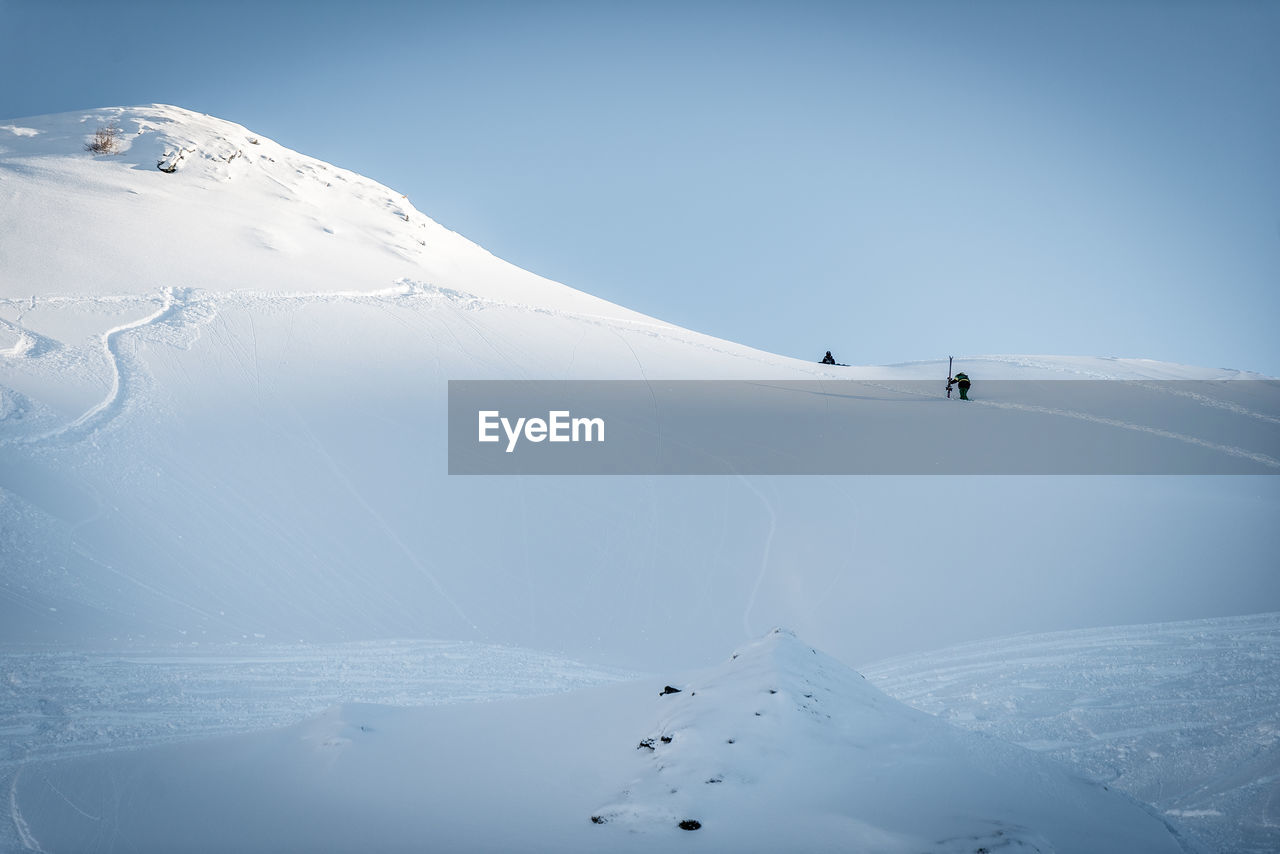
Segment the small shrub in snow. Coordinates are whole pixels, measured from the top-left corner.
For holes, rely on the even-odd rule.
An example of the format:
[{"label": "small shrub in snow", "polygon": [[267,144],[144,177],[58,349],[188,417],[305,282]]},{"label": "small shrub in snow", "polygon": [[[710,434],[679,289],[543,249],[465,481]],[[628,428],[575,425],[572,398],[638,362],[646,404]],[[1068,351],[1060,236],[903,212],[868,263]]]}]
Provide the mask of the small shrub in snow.
[{"label": "small shrub in snow", "polygon": [[678,825],[681,829],[690,831],[699,829],[701,827],[701,823],[696,820],[683,820]]},{"label": "small shrub in snow", "polygon": [[114,154],[118,149],[118,142],[122,132],[118,125],[112,123],[100,127],[96,130],[93,139],[85,144],[85,150],[95,154]]}]

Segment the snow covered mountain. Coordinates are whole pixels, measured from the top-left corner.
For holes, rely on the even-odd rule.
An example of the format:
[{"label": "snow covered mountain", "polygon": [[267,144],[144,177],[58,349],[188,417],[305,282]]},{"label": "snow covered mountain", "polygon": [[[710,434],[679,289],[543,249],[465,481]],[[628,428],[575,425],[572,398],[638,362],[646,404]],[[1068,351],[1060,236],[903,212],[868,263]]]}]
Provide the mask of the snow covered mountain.
[{"label": "snow covered mountain", "polygon": [[[1126,609],[1107,596],[1116,567],[1162,566],[1218,614],[1252,610],[1263,594],[1257,581],[1280,542],[1271,523],[1275,489],[1219,480],[1194,489],[1140,482],[752,480],[736,478],[449,478],[444,475],[445,383],[454,378],[938,379],[946,369],[936,361],[889,368],[833,368],[777,357],[647,318],[510,266],[429,220],[389,188],[283,148],[235,124],[170,107],[152,105],[16,120],[0,126],[0,521],[1,637],[11,642],[104,639],[330,641],[383,637],[431,637],[524,644],[636,667],[716,655],[726,640],[790,624],[839,657],[860,660],[1006,631],[1070,626],[1061,604],[1102,602],[1108,623],[1183,616],[1131,598]],[[1231,378],[1249,375],[1133,360],[975,356],[961,362],[979,382],[998,377]],[[1245,451],[1275,461],[1276,401],[1205,400],[1202,410],[1266,432]],[[978,553],[953,550],[948,533],[920,538],[919,527],[956,515],[1003,526]],[[1047,527],[1097,532],[1051,553],[1039,547]],[[120,128],[117,154],[91,154],[84,145],[108,125]],[[1038,403],[1022,414],[1070,428],[1088,423]],[[1224,445],[1217,426],[1176,446]],[[1021,585],[1028,554],[1038,555],[1038,585]],[[1131,408],[1110,412],[1111,423],[1143,418]]]},{"label": "snow covered mountain", "polygon": [[[649,318],[511,266],[427,218],[392,189],[285,148],[232,123],[166,105],[97,110],[0,122],[0,641],[9,653],[3,699],[8,743],[16,845],[52,845],[68,814],[18,769],[33,749],[113,743],[117,731],[160,741],[154,721],[76,731],[98,699],[57,700],[45,681],[71,659],[138,676],[142,695],[157,690],[154,649],[291,673],[333,651],[345,661],[365,642],[400,658],[389,637],[442,642],[423,668],[464,656],[519,693],[535,693],[510,660],[550,673],[546,691],[704,662],[775,625],[787,625],[838,661],[856,662],[1020,631],[1244,613],[1275,606],[1277,477],[1057,478],[448,477],[445,458],[447,381],[461,379],[854,379],[885,384],[945,378],[946,359],[883,367],[831,367],[775,356]],[[815,671],[795,660],[801,645],[781,636],[747,652],[753,668],[706,675],[699,699],[719,691],[727,705],[692,707],[692,693],[655,698],[651,686],[601,688],[596,700],[530,700],[537,733],[507,704],[404,712],[345,707],[296,730],[319,754],[279,734],[242,737],[244,751],[266,750],[292,769],[352,761],[326,792],[299,790],[285,811],[340,792],[409,746],[454,773],[407,781],[364,815],[400,821],[401,796],[467,783],[473,819],[489,777],[466,765],[480,755],[502,776],[522,749],[532,750],[525,773],[552,773],[565,754],[545,734],[552,720],[588,722],[576,702],[603,704],[597,749],[626,732],[625,758],[593,768],[571,815],[582,847],[646,836],[650,815],[667,817],[662,774],[633,743],[677,719],[685,732],[719,732],[769,681],[781,686],[769,737],[705,791],[728,792],[740,818],[764,788],[741,783],[797,751],[834,776],[825,752],[864,750],[905,791],[887,753],[853,730],[810,726],[800,685],[819,679],[851,720],[883,701],[829,660]],[[1072,409],[1039,392],[978,395],[972,410],[1010,437],[1040,435],[1067,444],[1116,430],[1170,454],[1218,455],[1280,469],[1280,388],[1222,381],[1207,391],[1165,396],[1177,409],[1115,395]],[[815,826],[914,846],[925,828],[942,851],[1004,840],[1042,848],[1051,821],[1001,783],[990,790],[1013,799],[972,805],[954,825],[921,826],[833,806]],[[972,356],[959,360],[978,385],[992,379],[1259,380],[1248,372],[1096,357]],[[120,839],[161,821],[155,812],[98,810],[128,758],[109,756],[63,767],[55,788]],[[932,746],[961,789],[985,761],[970,741],[893,706],[882,734],[915,733],[922,763]],[[1000,746],[1020,789],[1127,814],[1131,808]],[[685,791],[721,747],[671,742]],[[220,747],[173,746],[135,760],[217,765]],[[925,416],[943,426],[963,411],[940,395],[918,399]],[[259,684],[218,681],[230,707],[253,708]],[[225,721],[279,723],[315,711],[298,703],[293,718],[231,714],[200,733],[229,731]],[[450,728],[460,749],[442,756],[420,727]],[[502,757],[478,749],[499,730],[511,741]],[[174,809],[195,809],[195,789],[175,789]],[[1012,824],[974,829],[987,806]],[[100,129],[112,140],[110,154],[84,150]],[[360,695],[345,668],[332,697]],[[532,791],[510,777],[508,807]],[[251,803],[221,787],[228,811]],[[279,828],[255,818],[263,846]],[[533,827],[566,818],[521,814]],[[219,766],[229,787],[245,769]],[[514,645],[541,652],[495,655]]]},{"label": "snow covered mountain", "polygon": [[653,679],[535,700],[415,709],[345,705],[298,726],[265,733],[59,763],[15,784],[13,810],[29,840],[48,850],[211,851],[410,851],[653,851],[691,844],[708,851],[1049,852],[1181,852],[1177,836],[1159,818],[1122,794],[1067,774],[1029,751],[957,729],[887,698],[853,671],[779,630],[742,648],[721,666],[675,679],[676,690]]}]

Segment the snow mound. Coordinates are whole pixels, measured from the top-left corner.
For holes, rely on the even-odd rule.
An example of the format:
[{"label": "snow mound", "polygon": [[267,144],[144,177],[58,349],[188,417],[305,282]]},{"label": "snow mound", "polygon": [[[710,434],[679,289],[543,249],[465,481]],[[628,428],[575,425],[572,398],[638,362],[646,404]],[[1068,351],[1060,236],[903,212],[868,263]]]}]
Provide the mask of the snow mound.
[{"label": "snow mound", "polygon": [[[48,850],[421,850],[424,839],[447,851],[655,851],[690,845],[713,852],[797,851],[944,852],[1179,852],[1179,841],[1163,822],[1128,797],[1076,778],[1032,752],[960,729],[891,700],[851,670],[779,629],[744,647],[720,666],[678,678],[670,687],[648,680],[525,700],[413,709],[347,704],[285,730],[48,764],[13,779],[10,808],[30,839]],[[616,794],[601,805],[601,791],[612,784]]]},{"label": "snow mound", "polygon": [[636,745],[640,768],[614,798],[591,816],[611,845],[632,835],[670,835],[672,830],[699,831],[715,850],[850,850],[975,852],[991,850],[1113,852],[1180,850],[1169,828],[1125,797],[1068,775],[1028,753],[995,740],[971,737],[888,698],[856,672],[801,642],[790,630],[778,629],[737,651],[728,662],[661,692],[654,724]]}]

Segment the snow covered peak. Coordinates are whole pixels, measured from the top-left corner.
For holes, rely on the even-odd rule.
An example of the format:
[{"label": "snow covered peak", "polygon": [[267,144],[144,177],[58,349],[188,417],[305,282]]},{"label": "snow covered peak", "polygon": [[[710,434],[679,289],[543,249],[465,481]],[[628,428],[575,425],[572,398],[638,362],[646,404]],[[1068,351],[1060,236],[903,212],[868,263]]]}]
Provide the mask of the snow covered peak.
[{"label": "snow covered peak", "polygon": [[791,631],[778,629],[738,650],[726,663],[663,688],[654,701],[654,722],[635,747],[630,779],[619,781],[617,796],[597,809],[591,820],[601,827],[601,845],[615,848],[682,832],[698,832],[710,850],[846,850],[967,852],[999,849],[1080,852],[1180,851],[1178,841],[1165,824],[1123,796],[1072,777],[1026,750],[959,731],[890,699],[849,668],[805,644]]},{"label": "snow covered peak", "polygon": [[[214,293],[375,293],[407,280],[487,299],[634,320],[650,319],[512,266],[418,212],[404,195],[367,178],[291,150],[237,124],[173,106],[153,105],[98,109],[0,122],[0,253],[7,261],[0,297],[155,294],[162,287],[180,287]],[[86,149],[100,132],[106,136],[109,151],[97,153]]]},{"label": "snow covered peak", "polygon": [[749,684],[761,686],[769,682],[769,696],[783,695],[794,702],[785,706],[783,710],[791,714],[809,712],[805,719],[831,717],[813,712],[817,702],[813,696],[815,691],[826,693],[837,692],[846,700],[869,706],[877,706],[883,695],[877,690],[870,688],[862,677],[844,664],[808,645],[791,629],[778,626],[759,639],[739,647],[722,667],[706,674],[704,691],[719,691],[734,685],[731,690],[738,690]]},{"label": "snow covered peak", "polygon": [[[18,119],[0,125],[0,140],[4,141],[6,159],[27,159],[55,170],[61,158],[78,159],[85,154],[125,168],[157,169],[169,173],[180,171],[206,179],[229,180],[233,174],[228,167],[239,157],[246,157],[245,148],[254,144],[271,163],[280,158],[277,174],[292,166],[295,159],[319,162],[295,153],[232,122],[169,105],[154,105],[106,108]],[[104,151],[89,149],[99,129],[112,139]]]}]

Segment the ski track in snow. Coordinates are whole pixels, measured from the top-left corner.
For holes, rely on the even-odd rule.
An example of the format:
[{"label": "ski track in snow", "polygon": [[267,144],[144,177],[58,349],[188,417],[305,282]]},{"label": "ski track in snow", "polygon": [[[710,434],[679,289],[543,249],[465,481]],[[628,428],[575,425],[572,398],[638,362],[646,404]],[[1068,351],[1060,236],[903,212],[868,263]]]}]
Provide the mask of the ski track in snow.
[{"label": "ski track in snow", "polygon": [[73,433],[78,430],[92,431],[95,420],[100,417],[109,418],[113,409],[123,402],[122,387],[125,381],[119,342],[123,334],[147,326],[168,316],[175,306],[174,290],[166,287],[162,292],[162,306],[151,314],[141,319],[114,327],[102,335],[102,344],[112,368],[112,381],[110,390],[104,399],[66,427],[63,433]]},{"label": "ski track in snow", "polygon": [[761,502],[769,517],[769,524],[760,559],[760,568],[749,594],[744,609],[742,619],[744,634],[747,638],[753,637],[750,622],[750,616],[755,607],[760,589],[768,572],[773,540],[776,534],[777,522],[777,513],[771,501],[748,477],[737,475],[737,479],[746,486]]},{"label": "ski track in snow", "polygon": [[325,462],[328,468],[356,502],[360,506],[366,511],[386,537],[393,542],[413,567],[430,581],[439,596],[445,601],[468,628],[480,639],[484,640],[484,633],[446,590],[436,574],[430,570],[418,556],[401,538],[394,529],[353,484],[316,436],[306,425],[301,416],[297,416],[297,420],[306,434],[310,445]]},{"label": "ski track in snow", "polygon": [[[1280,469],[1280,459],[1235,446],[1212,442],[1197,437],[1160,428],[1075,410],[980,399],[966,401],[977,406],[1047,415],[1093,423],[1170,439],[1261,464],[1269,468]],[[1280,424],[1280,418],[1257,412],[1228,401],[1220,401],[1198,393],[1167,388],[1168,384],[1138,383],[1145,388],[1153,388],[1193,400],[1201,405],[1268,422]],[[863,385],[901,394],[922,397],[933,397],[917,390],[879,381],[858,381]],[[1007,360],[1011,364],[1034,367],[1038,365]],[[1114,379],[1090,373],[1089,376],[1109,380]]]},{"label": "ski track in snow", "polygon": [[[681,334],[683,330],[662,323],[595,315],[482,297],[470,293],[409,280],[401,280],[391,287],[368,291],[283,292],[233,291],[218,294],[200,293],[198,300],[202,308],[216,316],[223,305],[247,310],[251,319],[255,309],[293,305],[343,302],[382,307],[415,303],[428,307],[440,303],[463,313],[496,309],[536,313],[611,330],[631,352],[643,376],[644,362],[621,333],[642,334],[665,340],[676,340],[694,348],[767,363],[765,358],[726,346],[717,346],[714,339],[694,334]],[[183,314],[194,295],[169,286],[160,291],[160,307],[143,318],[113,327],[98,336],[112,373],[107,395],[78,417],[59,427],[35,435],[5,439],[0,445],[62,443],[80,440],[103,428],[126,407],[130,393],[142,378],[121,345],[130,336],[167,322],[192,329],[209,319],[185,320]],[[21,306],[25,312],[38,306],[87,307],[115,305],[155,299],[136,295],[111,295],[90,297],[52,296],[0,300],[0,306]],[[0,320],[18,336],[18,341],[0,356],[32,360],[45,352],[63,346],[22,326]],[[507,366],[522,371],[520,363],[481,334],[480,337]]]},{"label": "ski track in snow", "polygon": [[[1049,415],[1094,423],[1158,436],[1205,448],[1220,453],[1249,460],[1271,468],[1280,469],[1280,461],[1270,456],[1234,446],[1215,443],[1192,436],[1156,427],[1147,426],[1109,417],[1071,410],[1005,402],[976,400],[970,401],[987,407]],[[1203,398],[1203,395],[1187,395],[1196,398]]]},{"label": "ski track in snow", "polygon": [[[630,320],[482,297],[467,292],[402,278],[389,287],[367,291],[285,292],[231,291],[219,294],[200,293],[198,303],[216,317],[222,305],[245,309],[251,320],[256,309],[294,304],[346,302],[377,306],[443,304],[462,313],[498,309],[542,314],[610,330],[628,348],[643,378],[646,374],[643,361],[623,333],[645,335],[707,351],[769,364],[765,355],[717,344],[717,340],[655,321]],[[111,385],[104,398],[71,422],[38,435],[5,439],[0,445],[77,441],[105,426],[126,407],[131,388],[141,383],[140,369],[121,348],[126,337],[167,322],[192,329],[208,320],[207,316],[189,320],[182,315],[193,295],[168,286],[160,292],[161,306],[146,317],[108,329],[99,338],[111,369]],[[1208,441],[1190,435],[1111,417],[1060,408],[977,399],[975,405],[1061,417],[1160,436],[1280,470],[1280,459],[1243,448]],[[1236,403],[1161,384],[1145,383],[1141,385],[1190,399],[1203,406],[1278,425],[1280,417],[1254,411]],[[86,297],[62,296],[0,300],[0,305],[22,306],[24,313],[40,305],[106,305],[139,301],[139,296],[117,295]],[[18,341],[0,355],[13,359],[32,359],[61,345],[16,324],[0,321],[18,335]],[[1094,379],[1115,379],[1103,373],[1020,358],[974,357],[979,360],[1021,367],[1050,369]],[[481,333],[480,337],[507,367],[523,373],[521,365]],[[929,396],[915,389],[906,389],[884,381],[858,380],[868,386],[916,396]],[[818,365],[807,368],[801,363],[796,370],[827,378]],[[257,384],[256,368],[245,373]]]},{"label": "ski track in snow", "polygon": [[[161,305],[159,309],[140,319],[111,328],[100,335],[101,345],[111,367],[112,377],[110,387],[105,397],[77,418],[63,426],[36,436],[8,440],[2,444],[29,443],[40,443],[68,439],[74,440],[90,434],[104,423],[108,421],[124,407],[127,395],[126,389],[132,378],[128,372],[132,369],[125,366],[120,346],[121,336],[165,319],[174,311],[176,303],[174,288],[165,288],[161,293]],[[24,348],[24,353],[29,353],[32,347]]]},{"label": "ski track in snow", "polygon": [[1163,393],[1171,394],[1193,400],[1205,406],[1228,411],[1234,414],[1252,418],[1274,424],[1280,424],[1280,418],[1252,410],[1233,402],[1215,399],[1208,396],[1184,389],[1171,386],[1167,383],[1141,383],[1142,387]]},{"label": "ski track in snow", "polygon": [[19,807],[17,799],[17,787],[22,768],[18,767],[11,772],[9,791],[9,814],[14,837],[7,840],[4,835],[0,835],[0,844],[13,849],[44,854],[44,850],[32,833]]}]

